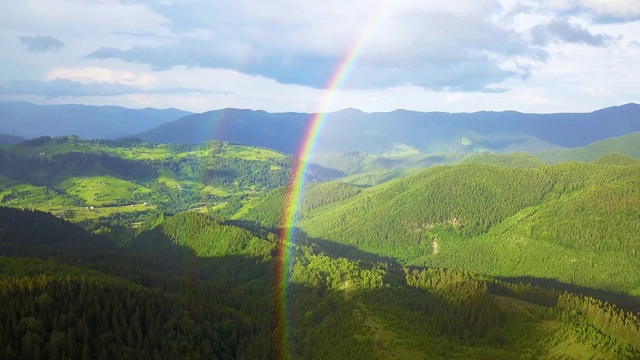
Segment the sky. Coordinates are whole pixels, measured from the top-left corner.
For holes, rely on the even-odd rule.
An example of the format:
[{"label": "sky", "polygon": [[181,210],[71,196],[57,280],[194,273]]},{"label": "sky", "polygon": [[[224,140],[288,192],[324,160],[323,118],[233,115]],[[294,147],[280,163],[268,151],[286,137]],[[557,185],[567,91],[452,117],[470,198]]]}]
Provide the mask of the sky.
[{"label": "sky", "polygon": [[[265,110],[271,112],[325,112],[354,107],[367,112],[391,111],[399,108],[420,111],[468,112],[513,110],[532,113],[587,112],[640,100],[640,0],[499,0],[294,0],[148,0],[23,0],[3,2],[0,14],[0,101],[27,101],[39,104],[65,104],[118,105],[133,108],[176,108],[196,112],[232,107]],[[347,69],[338,87],[328,88],[346,58],[352,60]]]}]

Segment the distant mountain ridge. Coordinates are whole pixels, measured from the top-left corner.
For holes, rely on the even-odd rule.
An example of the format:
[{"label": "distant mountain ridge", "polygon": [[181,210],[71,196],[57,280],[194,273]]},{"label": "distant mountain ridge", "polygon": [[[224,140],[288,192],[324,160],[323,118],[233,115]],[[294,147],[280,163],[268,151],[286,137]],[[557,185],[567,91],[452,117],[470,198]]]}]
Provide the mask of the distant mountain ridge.
[{"label": "distant mountain ridge", "polygon": [[[599,140],[640,131],[640,105],[634,103],[607,108],[589,113],[529,114],[512,111],[463,113],[425,112],[398,110],[390,112],[366,113],[352,108],[327,114],[314,148],[317,153],[339,153],[362,151],[370,154],[403,155],[414,153],[470,152],[478,150],[508,152],[534,152],[554,150],[560,148],[585,146]],[[273,114],[262,111],[232,109],[231,108],[190,115],[133,136],[152,142],[199,143],[213,139],[272,148],[291,154],[296,153],[306,136],[306,131],[313,115],[304,113],[279,113]]]},{"label": "distant mountain ridge", "polygon": [[[533,153],[585,146],[597,141],[640,131],[640,105],[631,103],[586,113],[530,114],[513,111],[494,112],[486,111],[471,113],[421,112],[401,109],[389,112],[367,113],[351,108],[327,114],[314,146],[315,154],[326,154],[356,152],[392,157],[424,153],[469,153],[477,151]],[[50,136],[76,135],[88,139],[107,138],[111,139],[133,137],[156,143],[171,143],[194,144],[214,140],[270,148],[289,154],[296,154],[307,137],[307,131],[314,114],[289,112],[283,113],[270,113],[260,110],[233,109],[229,108],[197,114],[175,109],[130,109],[114,106],[57,105],[37,105],[21,102],[0,102],[0,133],[29,138],[45,135]],[[4,142],[16,143],[16,137]]]},{"label": "distant mountain ridge", "polygon": [[154,128],[166,122],[175,120],[192,113],[176,109],[155,109],[151,108],[139,109],[132,109],[116,106],[60,105],[37,105],[25,102],[0,102],[0,133],[11,134],[26,138],[32,138],[40,136],[52,136],[75,135],[89,139],[105,138],[110,139],[125,137]]},{"label": "distant mountain ridge", "polygon": [[279,113],[273,114],[258,110],[234,109],[229,108],[225,109],[209,111],[201,114],[194,114],[163,124],[156,128],[148,131],[131,136],[157,143],[170,143],[193,144],[205,142],[212,138],[230,142],[262,147],[270,147],[289,154],[296,153],[300,141],[309,122],[311,114],[299,113]]},{"label": "distant mountain ridge", "polygon": [[12,135],[6,134],[0,134],[0,145],[9,144],[16,144],[25,140],[25,139],[19,136]]}]

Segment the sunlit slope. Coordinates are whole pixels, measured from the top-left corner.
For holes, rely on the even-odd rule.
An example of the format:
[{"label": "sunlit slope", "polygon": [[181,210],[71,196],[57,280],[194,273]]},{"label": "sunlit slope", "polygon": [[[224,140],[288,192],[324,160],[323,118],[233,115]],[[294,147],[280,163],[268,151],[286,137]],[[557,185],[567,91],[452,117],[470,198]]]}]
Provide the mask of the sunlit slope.
[{"label": "sunlit slope", "polygon": [[[135,139],[113,140],[86,140],[73,136],[56,137],[41,137],[13,145],[0,146],[0,203],[8,206],[37,209],[51,212],[72,220],[78,220],[109,216],[114,213],[132,212],[139,213],[157,208],[174,212],[194,208],[209,209],[213,207],[232,213],[227,207],[235,209],[249,196],[254,196],[262,191],[284,185],[288,182],[295,159],[273,150],[219,142],[211,142],[199,145],[151,144]],[[322,168],[315,167],[313,178],[326,178]]]},{"label": "sunlit slope", "polygon": [[637,159],[628,155],[621,154],[617,153],[608,153],[601,156],[594,160],[593,159],[593,163],[613,165],[618,165],[623,166],[636,164],[640,162],[640,160]]},{"label": "sunlit slope", "polygon": [[[307,186],[303,191],[304,195],[297,207],[299,211],[298,217],[302,218],[306,217],[315,209],[320,209],[335,203],[343,201],[359,193],[362,189],[356,185],[345,183],[339,180],[315,184]],[[245,212],[241,219],[254,221],[264,227],[273,229],[280,227],[282,219],[284,207],[288,203],[286,200],[288,196],[288,188],[284,187],[273,190],[262,197]]]},{"label": "sunlit slope", "polygon": [[597,141],[584,147],[567,149],[561,149],[537,153],[534,155],[546,163],[553,164],[570,161],[581,161],[588,162],[596,160],[599,157],[612,152],[630,156],[640,160],[640,133],[636,132],[629,134]]},{"label": "sunlit slope", "polygon": [[414,151],[388,152],[381,154],[369,154],[362,152],[319,154],[314,154],[310,162],[317,163],[325,167],[336,169],[347,175],[355,175],[383,170],[400,171],[415,168],[426,168],[437,165],[444,165],[453,163],[463,158],[465,152],[427,153],[423,153]]},{"label": "sunlit slope", "polygon": [[[636,259],[640,246],[636,238],[640,231],[640,166],[615,166],[581,163],[567,163],[559,165],[531,168],[512,168],[479,164],[466,164],[432,168],[405,179],[401,179],[363,190],[356,195],[303,213],[299,225],[305,236],[351,245],[369,252],[398,259],[407,264],[452,267],[505,276],[532,276],[552,278],[571,283],[625,292],[638,292],[640,288],[640,262]],[[277,212],[279,198],[272,195],[271,211]],[[274,222],[280,215],[272,216]]]},{"label": "sunlit slope", "polygon": [[[583,358],[602,359],[636,358],[639,332],[637,316],[624,312],[618,312],[615,307],[594,299],[549,289],[510,283],[460,270],[409,268],[398,269],[383,263],[371,264],[339,258],[332,258],[317,252],[317,247],[296,246],[291,268],[291,324],[297,324],[291,333],[293,341],[300,344],[296,350],[315,359],[351,358],[442,359]],[[314,289],[321,302],[315,306],[304,306],[313,303],[312,297],[299,290],[303,285]]]},{"label": "sunlit slope", "polygon": [[527,168],[543,166],[546,164],[531,154],[521,152],[508,154],[502,153],[476,152],[478,153],[473,153],[463,158],[460,162],[465,163],[470,163],[485,164],[498,165],[510,167],[518,167]]},{"label": "sunlit slope", "polygon": [[224,222],[219,219],[206,214],[193,212],[185,212],[160,222],[157,226],[138,235],[134,242],[143,243],[151,247],[160,242],[165,242],[177,245],[186,246],[194,250],[196,255],[202,257],[221,257],[227,255],[236,255],[240,254],[248,256],[269,258],[276,242],[274,235],[269,236],[268,240],[246,230]]}]

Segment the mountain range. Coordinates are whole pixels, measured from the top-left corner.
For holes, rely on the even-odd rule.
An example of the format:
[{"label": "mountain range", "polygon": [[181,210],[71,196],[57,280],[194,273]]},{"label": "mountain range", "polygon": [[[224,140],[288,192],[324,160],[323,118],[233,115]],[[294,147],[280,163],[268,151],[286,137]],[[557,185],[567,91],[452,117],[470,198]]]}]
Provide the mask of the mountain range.
[{"label": "mountain range", "polygon": [[[530,153],[585,146],[597,141],[640,131],[640,105],[631,103],[624,105],[611,107],[588,113],[530,114],[512,111],[463,113],[426,112],[403,110],[388,112],[366,113],[356,109],[346,109],[326,114],[314,147],[315,155],[321,157],[331,154],[355,152],[391,157],[425,153],[434,154],[451,152],[468,153],[476,151],[515,152],[521,151]],[[29,138],[45,135],[50,136],[77,135],[83,138],[138,138],[155,143],[195,144],[215,140],[274,149],[287,154],[296,154],[307,136],[306,131],[315,114],[305,113],[270,113],[263,111],[230,108],[195,114],[175,109],[130,109],[113,106],[57,105],[36,105],[28,103],[6,102],[0,104],[0,133]],[[5,140],[3,135],[1,142],[14,143],[20,138]]]},{"label": "mountain range", "polygon": [[166,122],[178,119],[191,113],[186,111],[175,109],[155,109],[151,108],[139,109],[132,109],[116,106],[58,105],[37,105],[25,102],[0,102],[0,134],[8,134],[28,138],[43,136],[75,135],[88,139],[114,139],[122,137],[128,137],[132,134],[152,129]]},{"label": "mountain range", "polygon": [[[376,113],[366,113],[352,108],[327,114],[314,149],[319,154],[362,151],[367,153],[392,156],[419,153],[438,153],[455,151],[468,152],[483,150],[507,152],[535,152],[584,146],[596,141],[629,133],[640,131],[640,104],[626,104],[589,113],[527,114],[513,111],[464,113],[421,112],[404,110]],[[290,154],[295,154],[306,137],[306,131],[314,114],[296,113],[281,113],[273,114],[262,111],[223,109],[187,116],[133,136],[147,141],[161,143],[198,143],[213,139],[272,148]]]},{"label": "mountain range", "polygon": [[15,144],[23,141],[26,139],[19,136],[12,135],[0,134],[0,145],[9,144]]}]

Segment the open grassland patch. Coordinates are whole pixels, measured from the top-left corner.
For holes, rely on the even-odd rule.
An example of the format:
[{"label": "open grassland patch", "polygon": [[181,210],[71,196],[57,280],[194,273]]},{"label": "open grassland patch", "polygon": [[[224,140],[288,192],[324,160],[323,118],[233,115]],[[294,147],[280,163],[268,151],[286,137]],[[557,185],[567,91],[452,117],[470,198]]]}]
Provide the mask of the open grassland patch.
[{"label": "open grassland patch", "polygon": [[6,189],[0,193],[0,202],[2,205],[14,207],[23,207],[46,203],[48,204],[57,205],[68,204],[72,202],[71,198],[67,196],[59,194],[52,190],[45,187],[39,187],[28,184],[17,184]]},{"label": "open grassland patch", "polygon": [[171,157],[173,154],[169,149],[162,148],[133,147],[135,148],[105,148],[104,151],[109,154],[120,157],[132,160],[149,160],[153,161],[158,160],[164,160]]},{"label": "open grassland patch", "polygon": [[108,176],[92,176],[94,177],[72,178],[64,182],[61,187],[70,195],[83,199],[87,205],[100,206],[112,204],[121,204],[124,202],[131,203],[135,201],[135,194],[146,194],[152,191],[147,188],[128,181]]},{"label": "open grassland patch", "polygon": [[168,186],[169,187],[176,187],[181,185],[181,183],[176,177],[174,173],[167,169],[162,168],[158,170],[158,176],[159,174],[157,181],[161,182]]},{"label": "open grassland patch", "polygon": [[91,220],[108,217],[114,214],[127,213],[145,212],[157,209],[156,205],[144,204],[138,204],[118,206],[82,206],[52,205],[40,204],[32,207],[30,206],[24,208],[27,208],[51,213],[61,218],[75,222],[87,220]]},{"label": "open grassland patch", "polygon": [[229,194],[228,192],[221,188],[212,186],[205,186],[201,191],[206,194],[222,197],[228,196]]},{"label": "open grassland patch", "polygon": [[270,159],[278,159],[286,157],[282,154],[272,150],[260,148],[256,148],[238,145],[230,145],[225,147],[223,152],[219,156],[230,158],[238,158],[246,160],[263,161]]}]

